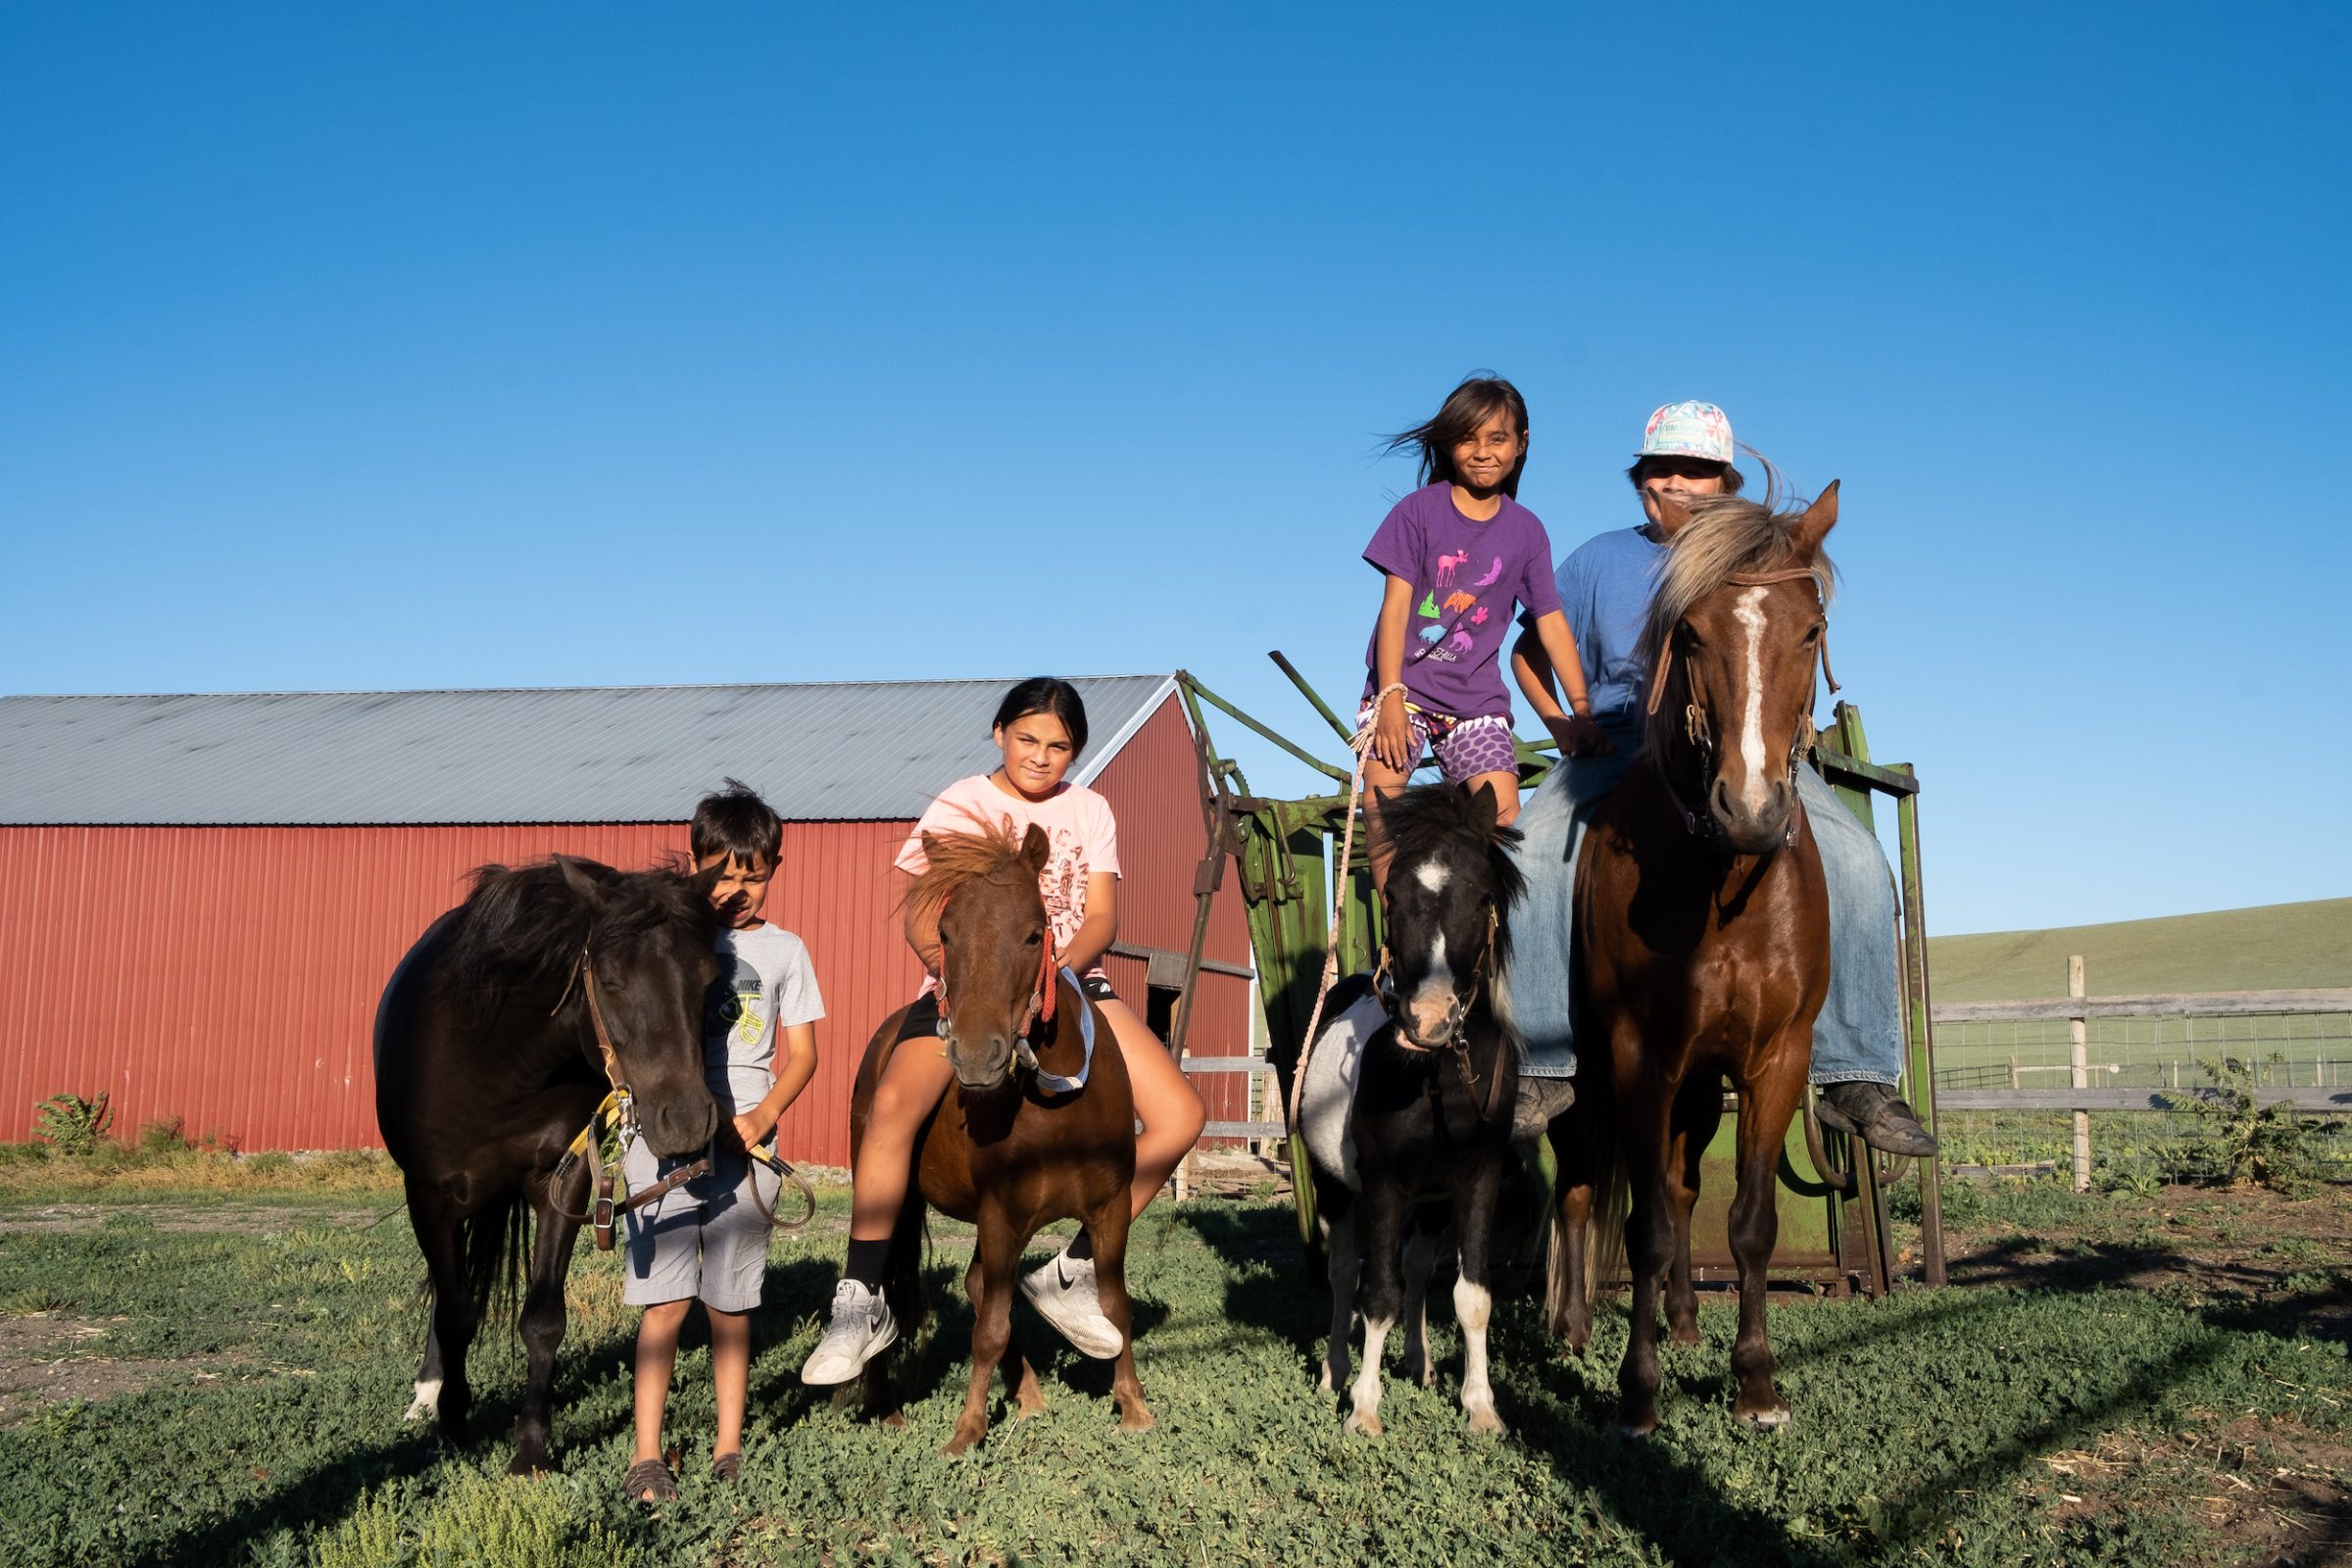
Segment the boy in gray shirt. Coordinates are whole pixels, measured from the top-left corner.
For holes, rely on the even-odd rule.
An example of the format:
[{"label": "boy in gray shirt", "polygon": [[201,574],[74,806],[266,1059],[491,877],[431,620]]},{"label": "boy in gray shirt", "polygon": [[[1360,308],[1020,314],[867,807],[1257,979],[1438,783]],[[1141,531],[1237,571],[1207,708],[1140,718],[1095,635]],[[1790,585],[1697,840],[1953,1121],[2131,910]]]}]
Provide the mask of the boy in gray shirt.
[{"label": "boy in gray shirt", "polygon": [[[760,1302],[770,1230],[760,1209],[773,1207],[778,1178],[743,1153],[766,1141],[816,1069],[813,1025],[824,1013],[817,983],[801,938],[764,921],[760,913],[780,856],[782,822],[757,794],[730,778],[725,790],[699,803],[689,832],[695,869],[720,872],[710,896],[724,926],[715,943],[720,972],[706,1001],[705,1082],[731,1125],[720,1129],[712,1171],[629,1213],[624,1302],[643,1307],[634,1367],[635,1442],[625,1490],[645,1502],[676,1494],[675,1483],[662,1457],[662,1425],[681,1329],[694,1300],[700,1298],[710,1319],[717,1427],[712,1453],[712,1474],[731,1482],[739,1472],[750,1357],[749,1314]],[[656,1183],[668,1165],[636,1141],[624,1154],[624,1174],[633,1191]]]}]

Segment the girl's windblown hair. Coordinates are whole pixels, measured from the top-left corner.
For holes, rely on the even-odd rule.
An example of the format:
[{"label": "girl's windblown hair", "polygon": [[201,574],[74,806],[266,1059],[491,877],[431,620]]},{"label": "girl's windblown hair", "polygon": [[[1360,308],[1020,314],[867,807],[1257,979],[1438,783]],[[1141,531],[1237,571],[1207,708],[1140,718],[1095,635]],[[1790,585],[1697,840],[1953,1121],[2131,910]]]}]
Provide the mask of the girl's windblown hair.
[{"label": "girl's windblown hair", "polygon": [[[1417,447],[1421,454],[1419,483],[1459,482],[1451,458],[1455,445],[1473,436],[1481,425],[1499,412],[1507,412],[1522,436],[1529,430],[1527,408],[1521,394],[1508,380],[1481,374],[1461,381],[1432,418],[1390,439],[1382,451],[1387,454]],[[1498,488],[1515,499],[1525,460],[1524,452]]]}]

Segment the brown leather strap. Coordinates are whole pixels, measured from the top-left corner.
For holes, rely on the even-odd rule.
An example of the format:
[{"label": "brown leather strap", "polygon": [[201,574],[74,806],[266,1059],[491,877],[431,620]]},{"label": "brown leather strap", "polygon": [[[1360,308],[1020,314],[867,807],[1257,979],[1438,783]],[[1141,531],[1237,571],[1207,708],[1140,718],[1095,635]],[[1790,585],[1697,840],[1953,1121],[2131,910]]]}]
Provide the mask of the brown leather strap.
[{"label": "brown leather strap", "polygon": [[611,1251],[614,1245],[614,1179],[612,1167],[608,1166],[601,1169],[597,1185],[597,1198],[591,1212],[596,1249],[602,1251]]},{"label": "brown leather strap", "polygon": [[[1813,579],[1819,595],[1819,575],[1812,567],[1799,567],[1775,572],[1735,574],[1724,579],[1729,586],[1761,586],[1803,578]],[[1657,667],[1653,671],[1644,707],[1644,715],[1654,715],[1661,703],[1673,659],[1673,643],[1671,635],[1660,652]],[[1822,672],[1833,696],[1841,689],[1830,667],[1825,628],[1819,647],[1819,657]]]}]

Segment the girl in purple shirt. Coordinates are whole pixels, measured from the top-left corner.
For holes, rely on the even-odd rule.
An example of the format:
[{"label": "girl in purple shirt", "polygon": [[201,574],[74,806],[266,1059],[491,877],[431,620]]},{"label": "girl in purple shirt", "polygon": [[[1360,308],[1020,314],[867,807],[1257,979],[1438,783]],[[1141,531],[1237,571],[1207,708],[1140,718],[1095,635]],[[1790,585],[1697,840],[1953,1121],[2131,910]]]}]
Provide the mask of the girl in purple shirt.
[{"label": "girl in purple shirt", "polygon": [[1387,794],[1405,786],[1426,746],[1434,749],[1446,781],[1468,789],[1493,788],[1500,825],[1510,824],[1518,810],[1517,759],[1500,662],[1509,627],[1523,617],[1559,673],[1573,712],[1554,732],[1568,756],[1605,745],[1592,723],[1574,640],[1558,601],[1547,535],[1541,521],[1515,499],[1529,439],[1526,406],[1515,386],[1497,377],[1473,377],[1455,387],[1434,417],[1395,438],[1389,450],[1419,447],[1422,486],[1396,503],[1362,554],[1384,576],[1384,600],[1366,655],[1368,673],[1357,723],[1373,723],[1372,748],[1364,762],[1371,859],[1375,882],[1385,888],[1389,858],[1378,806]]}]

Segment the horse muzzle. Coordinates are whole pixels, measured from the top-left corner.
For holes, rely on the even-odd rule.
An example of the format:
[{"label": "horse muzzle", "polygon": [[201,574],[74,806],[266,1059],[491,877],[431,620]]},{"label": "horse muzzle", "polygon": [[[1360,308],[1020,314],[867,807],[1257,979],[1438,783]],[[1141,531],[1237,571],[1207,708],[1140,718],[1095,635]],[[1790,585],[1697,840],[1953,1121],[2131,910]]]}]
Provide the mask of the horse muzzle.
[{"label": "horse muzzle", "polygon": [[1793,839],[1797,800],[1793,779],[1774,780],[1761,793],[1763,799],[1753,804],[1735,794],[1720,776],[1709,793],[1709,812],[1734,853],[1758,857],[1783,847]]},{"label": "horse muzzle", "polygon": [[699,1152],[710,1143],[716,1130],[720,1114],[714,1099],[698,1084],[693,1093],[664,1096],[651,1102],[641,1097],[637,1103],[639,1133],[657,1155],[677,1156]]},{"label": "horse muzzle", "polygon": [[1001,1033],[988,1033],[969,1043],[961,1034],[951,1037],[947,1043],[947,1054],[958,1087],[970,1093],[986,1093],[1001,1088],[1010,1076],[1014,1054],[1010,1037]]}]

